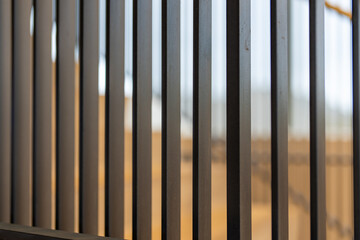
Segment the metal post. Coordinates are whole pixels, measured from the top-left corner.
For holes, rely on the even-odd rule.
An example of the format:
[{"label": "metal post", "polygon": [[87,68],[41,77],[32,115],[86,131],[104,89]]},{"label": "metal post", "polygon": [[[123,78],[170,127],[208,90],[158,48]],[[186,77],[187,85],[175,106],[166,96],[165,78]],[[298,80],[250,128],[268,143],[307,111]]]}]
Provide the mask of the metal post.
[{"label": "metal post", "polygon": [[12,4],[12,0],[0,0],[0,195],[2,196],[0,199],[0,222],[10,222],[11,210],[11,130],[12,126],[11,119],[11,111],[12,105],[11,101],[12,97]]},{"label": "metal post", "polygon": [[152,160],[152,148],[151,113],[152,91],[152,23],[152,0],[134,0],[133,5],[133,84],[133,175],[133,240],[147,240],[151,239],[151,212]]},{"label": "metal post", "polygon": [[180,144],[181,139],[180,132],[180,0],[164,0],[162,3],[162,239],[180,240],[180,218],[181,220],[180,203],[180,180],[181,161]]},{"label": "metal post", "polygon": [[125,0],[108,0],[107,3],[107,62],[106,108],[106,178],[105,213],[105,235],[108,236],[121,238],[124,237],[124,103],[125,99],[124,92],[124,85],[125,73],[124,69],[125,47]]},{"label": "metal post", "polygon": [[57,41],[56,80],[56,159],[57,163],[56,176],[56,228],[61,230],[74,231],[75,227],[75,188],[74,184],[75,168],[75,76],[75,63],[74,54],[75,48],[76,18],[76,0],[57,0]]},{"label": "metal post", "polygon": [[227,81],[226,85],[227,97],[227,144],[226,148],[227,158],[227,239],[238,239],[247,240],[251,240],[251,45],[251,14],[251,0],[227,0]]},{"label": "metal post", "polygon": [[52,146],[52,105],[53,79],[51,52],[52,11],[52,1],[46,0],[34,0],[35,17],[34,44],[34,133],[34,147],[33,158],[34,162],[33,166],[34,174],[33,213],[33,225],[45,228],[51,228],[52,224],[52,209],[53,205],[52,196],[53,192],[52,183],[52,155],[53,151]]},{"label": "metal post", "polygon": [[194,0],[194,51],[193,55],[194,59],[194,67],[193,71],[194,75],[193,84],[193,239],[206,240],[211,239],[211,0]]},{"label": "metal post", "polygon": [[12,131],[12,223],[24,225],[32,225],[32,113],[33,107],[32,103],[33,85],[32,79],[31,52],[30,21],[30,16],[32,0],[13,0],[13,69],[12,102],[13,100],[12,119],[13,124]]},{"label": "metal post", "polygon": [[326,240],[326,210],[325,177],[325,113],[324,58],[324,0],[313,0],[309,2],[310,9],[309,13],[310,19],[310,182],[311,214],[310,218],[311,222],[311,239],[316,240]]},{"label": "metal post", "polygon": [[98,235],[98,211],[99,207],[98,202],[99,180],[98,176],[99,164],[98,154],[99,148],[99,103],[98,84],[99,50],[99,0],[81,0],[80,3],[80,95],[80,156],[80,188],[79,197],[80,201],[79,214],[79,232]]},{"label": "metal post", "polygon": [[272,0],[271,3],[271,176],[272,198],[271,204],[272,208],[272,239],[283,240],[288,239],[288,188],[288,55],[287,40],[288,34],[287,17],[287,0]]}]

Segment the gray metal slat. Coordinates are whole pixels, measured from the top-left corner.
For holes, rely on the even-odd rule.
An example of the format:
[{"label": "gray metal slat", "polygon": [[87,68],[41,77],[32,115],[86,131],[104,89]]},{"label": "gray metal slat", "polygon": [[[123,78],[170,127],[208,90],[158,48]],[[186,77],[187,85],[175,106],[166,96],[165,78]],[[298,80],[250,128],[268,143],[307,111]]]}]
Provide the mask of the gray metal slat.
[{"label": "gray metal slat", "polygon": [[272,239],[287,240],[289,235],[288,224],[289,226],[288,217],[288,111],[288,63],[287,32],[288,28],[287,21],[288,20],[287,13],[287,0],[272,0],[271,3],[271,179],[272,199],[271,203],[272,209]]},{"label": "gray metal slat", "polygon": [[151,171],[152,167],[152,132],[151,127],[152,77],[152,0],[134,0],[133,5],[133,98],[133,188],[133,239],[144,240],[151,239],[151,197],[152,175]]},{"label": "gray metal slat", "polygon": [[0,222],[10,222],[11,210],[11,129],[12,125],[11,120],[11,109],[12,105],[11,101],[12,95],[12,24],[12,0],[0,0],[0,195],[2,196],[0,199]]},{"label": "gray metal slat", "polygon": [[124,109],[124,103],[125,99],[124,92],[124,87],[125,71],[124,72],[125,57],[125,0],[107,0],[107,63],[106,108],[106,183],[105,187],[106,191],[105,200],[105,235],[107,236],[124,238]]},{"label": "gray metal slat", "polygon": [[34,173],[33,178],[34,182],[33,205],[33,225],[38,227],[51,228],[52,224],[52,150],[52,92],[53,88],[52,71],[51,46],[52,16],[52,1],[46,0],[34,0],[34,6],[35,14],[34,21],[35,25],[34,32],[34,139],[34,146],[33,163]]},{"label": "gray metal slat", "polygon": [[13,92],[12,101],[13,99],[12,120],[13,123],[12,134],[12,222],[23,225],[32,225],[32,106],[32,88],[31,49],[30,24],[30,15],[32,3],[31,0],[14,0],[13,4]]},{"label": "gray metal slat", "polygon": [[227,158],[227,239],[251,239],[251,48],[250,44],[251,38],[251,18],[250,14],[251,10],[251,4],[250,0],[243,0],[237,1],[227,0],[227,83],[226,87],[227,95],[227,121],[226,138],[227,144],[226,148]]},{"label": "gray metal slat", "polygon": [[74,58],[76,25],[76,0],[57,0],[57,44],[56,81],[56,162],[56,216],[56,228],[61,230],[74,231],[75,227],[75,185],[74,181],[75,171],[75,80],[75,62]]},{"label": "gray metal slat", "polygon": [[194,0],[194,43],[193,47],[194,51],[194,66],[193,71],[194,75],[193,84],[193,239],[205,240],[206,239],[211,239],[211,0]]},{"label": "gray metal slat", "polygon": [[99,164],[98,154],[99,146],[99,109],[98,78],[99,56],[99,0],[81,0],[80,3],[80,94],[80,182],[79,232],[98,235],[98,207],[99,180],[98,176]]},{"label": "gray metal slat", "polygon": [[325,166],[325,96],[324,61],[324,0],[309,1],[310,33],[310,203],[311,239],[321,240],[326,239],[326,211]]},{"label": "gray metal slat", "polygon": [[180,239],[180,222],[181,216],[180,207],[181,193],[180,184],[181,178],[180,174],[181,166],[181,160],[180,145],[181,141],[180,130],[180,42],[180,1],[176,0],[167,0],[162,2],[162,232],[162,239],[169,239],[173,240]]}]

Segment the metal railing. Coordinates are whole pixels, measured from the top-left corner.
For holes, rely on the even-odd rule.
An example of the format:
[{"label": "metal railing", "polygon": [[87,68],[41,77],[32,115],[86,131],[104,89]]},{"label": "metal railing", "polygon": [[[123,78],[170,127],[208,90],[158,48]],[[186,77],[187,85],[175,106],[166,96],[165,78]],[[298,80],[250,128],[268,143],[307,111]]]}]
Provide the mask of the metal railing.
[{"label": "metal railing", "polygon": [[[74,55],[76,36],[76,0],[56,0],[57,43],[56,70],[52,68],[51,52],[52,0],[0,0],[0,222],[49,228],[54,216],[56,229],[74,232],[77,224],[81,233],[97,235],[99,222],[98,171],[98,120],[99,0],[80,0],[80,40],[79,45],[80,69],[79,142],[75,138],[75,64]],[[227,129],[226,134],[227,194],[227,239],[251,239],[251,167],[256,167],[251,161],[251,0],[226,0],[226,7],[226,64]],[[152,65],[152,0],[133,0],[133,210],[133,239],[151,239],[152,140],[151,135]],[[125,11],[123,0],[107,0],[106,23],[106,81],[105,182],[105,236],[124,238],[124,41]],[[180,0],[162,0],[162,217],[162,239],[180,240],[180,158]],[[211,0],[194,0],[193,105],[193,239],[206,240],[211,239],[211,6]],[[271,175],[264,178],[271,186],[272,238],[282,240],[289,237],[289,196],[297,196],[296,191],[288,186],[288,16],[287,0],[271,0]],[[309,5],[310,35],[310,199],[311,239],[326,239],[326,219],[325,176],[324,12],[325,0],[310,0]],[[359,1],[353,0],[353,107],[354,239],[360,239],[360,136]],[[75,189],[75,144],[79,144],[79,193]],[[34,7],[34,38],[30,37],[30,11]],[[79,195],[79,221],[75,222],[75,194]],[[52,161],[53,125],[55,124],[55,161]],[[6,234],[10,234],[14,225],[1,225],[0,237],[6,226]],[[56,175],[56,200],[52,195],[52,178]],[[328,221],[349,235],[348,230],[335,221]],[[51,119],[53,109],[56,113],[55,123]],[[55,70],[55,87],[51,82]],[[52,105],[54,97],[56,105]]]}]

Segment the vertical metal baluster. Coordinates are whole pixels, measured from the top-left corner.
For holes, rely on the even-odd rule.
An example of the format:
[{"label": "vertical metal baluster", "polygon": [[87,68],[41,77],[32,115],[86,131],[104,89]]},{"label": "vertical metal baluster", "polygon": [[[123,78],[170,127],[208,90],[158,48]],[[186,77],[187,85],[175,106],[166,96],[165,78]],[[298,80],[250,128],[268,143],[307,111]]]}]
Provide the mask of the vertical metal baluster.
[{"label": "vertical metal baluster", "polygon": [[326,239],[326,205],[325,182],[325,108],[324,65],[324,0],[314,0],[309,1],[310,29],[310,172],[311,222],[311,239],[322,240]]},{"label": "vertical metal baluster", "polygon": [[194,60],[193,99],[193,239],[206,240],[211,239],[211,0],[194,0],[194,56]]},{"label": "vertical metal baluster", "polygon": [[360,146],[360,99],[359,97],[360,93],[360,70],[359,72],[360,64],[360,60],[359,43],[360,39],[359,22],[359,0],[352,0],[352,27],[353,67],[353,172],[354,202],[354,240],[360,240]]},{"label": "vertical metal baluster", "polygon": [[33,138],[34,144],[33,151],[33,177],[34,181],[33,202],[33,225],[46,228],[51,228],[52,224],[52,172],[52,93],[53,89],[52,70],[51,47],[52,13],[52,1],[46,0],[34,0],[34,7],[35,16],[34,20],[35,24],[34,33],[34,125]]},{"label": "vertical metal baluster", "polygon": [[98,207],[99,180],[98,176],[99,164],[98,154],[99,148],[99,109],[98,78],[99,56],[99,0],[80,0],[80,44],[79,48],[80,56],[80,144],[80,185],[79,200],[80,204],[79,211],[79,232],[98,235]]},{"label": "vertical metal baluster", "polygon": [[226,87],[227,95],[227,186],[227,239],[234,239],[251,240],[251,48],[250,44],[251,38],[251,20],[250,16],[251,4],[251,0],[227,0],[227,83]]},{"label": "vertical metal baluster", "polygon": [[180,0],[164,0],[162,3],[162,239],[180,240],[180,236],[180,181],[181,160],[180,145],[181,140],[180,133]]},{"label": "vertical metal baluster", "polygon": [[151,211],[152,163],[152,148],[151,112],[152,92],[152,0],[134,0],[133,5],[133,98],[133,189],[133,240],[147,240],[151,239]]},{"label": "vertical metal baluster", "polygon": [[125,0],[107,0],[107,21],[106,25],[107,37],[106,55],[107,59],[106,84],[106,172],[106,183],[105,187],[106,191],[105,200],[105,235],[108,236],[122,238],[124,237],[124,109],[124,103],[125,99],[124,92],[124,83],[125,75],[124,66],[125,36]]},{"label": "vertical metal baluster", "polygon": [[272,188],[272,239],[288,239],[288,156],[287,141],[288,137],[287,132],[288,123],[287,106],[288,97],[287,93],[288,89],[288,71],[287,38],[287,0],[272,0],[271,5],[271,93],[271,152],[272,160],[271,164],[272,176],[271,184]]},{"label": "vertical metal baluster", "polygon": [[288,71],[287,24],[287,0],[272,0],[271,3],[271,179],[272,199],[271,203],[272,209],[272,239],[283,240],[288,240],[288,150],[288,75]]},{"label": "vertical metal baluster", "polygon": [[57,107],[56,112],[56,159],[57,163],[56,176],[56,228],[61,230],[74,231],[75,227],[75,205],[75,190],[74,181],[75,171],[74,167],[75,163],[75,76],[75,61],[74,57],[75,45],[76,21],[76,0],[57,0],[57,38],[56,85],[56,103]]},{"label": "vertical metal baluster", "polygon": [[32,88],[31,49],[30,24],[30,15],[32,3],[30,0],[14,0],[13,3],[13,84],[13,103],[12,116],[13,116],[12,141],[12,222],[17,224],[28,225],[32,225],[32,106]]},{"label": "vertical metal baluster", "polygon": [[1,0],[0,3],[0,74],[0,195],[3,196],[0,200],[0,222],[10,222],[11,210],[11,126],[12,128],[11,119],[11,110],[12,102],[11,104],[12,92],[11,88],[12,86],[12,14],[12,5],[10,0]]},{"label": "vertical metal baluster", "polygon": [[12,0],[0,0],[0,196],[1,194],[0,203],[0,222],[10,222],[11,211],[11,126],[12,128],[11,118],[12,78]]}]

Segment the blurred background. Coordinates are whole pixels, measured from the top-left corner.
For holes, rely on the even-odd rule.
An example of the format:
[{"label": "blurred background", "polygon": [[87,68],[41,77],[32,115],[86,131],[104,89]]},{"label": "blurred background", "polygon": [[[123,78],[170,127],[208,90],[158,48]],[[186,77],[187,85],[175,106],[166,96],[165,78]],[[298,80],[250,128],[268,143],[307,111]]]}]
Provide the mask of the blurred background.
[{"label": "blurred background", "polygon": [[[325,10],[325,75],[326,97],[326,146],[327,234],[328,239],[352,239],[352,111],[351,0],[328,0]],[[309,26],[308,0],[288,0],[289,24],[289,148],[289,233],[292,240],[310,239],[309,196]],[[251,13],[252,29],[251,41],[252,107],[251,111],[252,129],[252,231],[254,240],[262,240],[271,239],[271,220],[270,157],[271,153],[270,126],[270,1],[252,0]],[[226,239],[226,75],[226,0],[212,0],[212,236],[213,240]],[[186,240],[192,239],[192,114],[193,44],[193,2],[189,0],[181,0],[181,150],[182,154],[181,173],[181,239]],[[161,238],[161,0],[152,0],[153,8],[153,29],[152,44],[153,48],[152,67],[153,94],[152,107],[152,167],[153,171],[152,204],[152,236],[155,240]],[[132,0],[125,0],[126,9],[125,76],[125,238],[132,239],[132,73]],[[99,102],[100,136],[99,145],[100,183],[99,188],[100,206],[99,210],[100,222],[104,220],[104,175],[105,97],[106,77],[105,47],[106,37],[105,30],[106,0],[100,0],[100,17]],[[53,60],[57,59],[55,46],[56,34],[55,8],[54,7],[53,40]],[[74,54],[77,64],[76,79],[78,87],[78,46]],[[100,234],[104,234],[104,226],[99,224]],[[78,100],[76,111],[78,124]],[[79,96],[77,87],[77,101]]]}]

